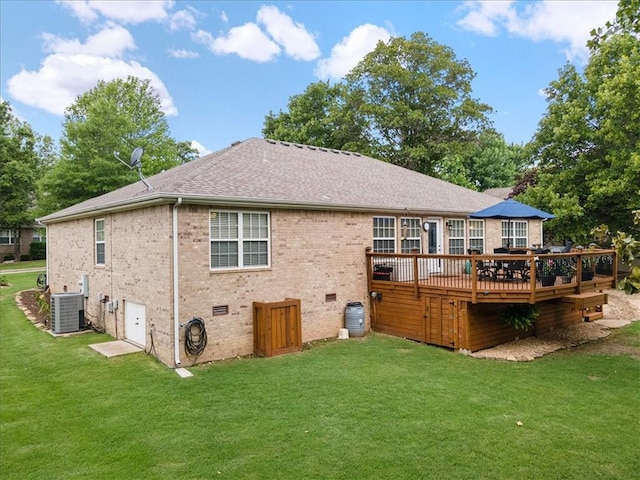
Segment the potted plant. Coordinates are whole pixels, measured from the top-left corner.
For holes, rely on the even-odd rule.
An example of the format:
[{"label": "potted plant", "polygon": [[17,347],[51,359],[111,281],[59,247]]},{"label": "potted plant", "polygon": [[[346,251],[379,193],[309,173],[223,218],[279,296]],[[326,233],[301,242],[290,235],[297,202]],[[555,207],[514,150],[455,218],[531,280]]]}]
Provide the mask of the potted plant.
[{"label": "potted plant", "polygon": [[582,262],[582,268],[581,281],[589,281],[593,279],[594,273],[594,267],[596,259],[594,256],[588,256],[586,257],[582,257],[581,264]]},{"label": "potted plant", "polygon": [[564,258],[558,261],[557,272],[558,276],[560,276],[562,283],[565,284],[571,283],[572,279],[575,275],[576,271],[576,267],[572,262],[570,258]]},{"label": "potted plant", "polygon": [[541,261],[540,269],[539,270],[540,274],[540,278],[542,286],[552,286],[555,284],[557,273],[557,267],[556,262],[552,259],[546,259]]}]

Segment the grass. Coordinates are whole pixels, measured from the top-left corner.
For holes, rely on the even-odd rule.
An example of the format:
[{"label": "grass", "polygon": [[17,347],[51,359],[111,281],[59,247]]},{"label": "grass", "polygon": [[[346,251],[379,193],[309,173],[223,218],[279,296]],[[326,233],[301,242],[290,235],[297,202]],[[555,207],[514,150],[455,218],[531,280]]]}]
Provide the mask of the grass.
[{"label": "grass", "polygon": [[0,274],[4,271],[11,270],[15,270],[31,268],[41,268],[44,270],[46,267],[46,260],[33,260],[31,261],[25,261],[10,263],[0,263]]},{"label": "grass", "polygon": [[[629,357],[582,354],[552,355],[526,364],[479,360],[441,349],[381,335],[370,335],[363,340],[318,342],[298,354],[272,358],[242,359],[191,368],[194,376],[185,380],[144,353],[105,359],[86,345],[111,340],[109,336],[91,333],[58,339],[36,329],[12,303],[15,291],[33,287],[33,274],[8,275],[13,286],[1,290],[0,310],[0,471],[3,479],[183,479],[239,478],[248,479],[354,478],[387,479],[403,478],[509,479],[638,479],[640,438],[638,408],[640,361]],[[625,329],[629,342],[640,337],[640,321]]]}]

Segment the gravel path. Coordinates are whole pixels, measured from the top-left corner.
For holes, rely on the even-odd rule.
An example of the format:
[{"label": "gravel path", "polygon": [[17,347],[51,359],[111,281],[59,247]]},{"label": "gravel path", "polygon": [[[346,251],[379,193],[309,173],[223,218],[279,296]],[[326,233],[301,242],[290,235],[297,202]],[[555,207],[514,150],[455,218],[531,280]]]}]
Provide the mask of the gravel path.
[{"label": "gravel path", "polygon": [[[615,320],[627,322],[640,321],[640,295],[627,295],[616,289],[612,289],[605,292],[609,295],[608,299],[609,303],[603,306],[604,317],[602,322],[585,322],[566,328],[555,330],[539,337],[531,337],[497,346],[470,354],[474,358],[494,359],[514,361],[530,361],[556,351],[584,344],[609,336],[612,330],[610,326],[607,326],[609,320]],[[612,347],[597,343],[589,346],[589,350],[596,352],[599,348],[606,352]],[[617,353],[627,353],[624,348]]]}]

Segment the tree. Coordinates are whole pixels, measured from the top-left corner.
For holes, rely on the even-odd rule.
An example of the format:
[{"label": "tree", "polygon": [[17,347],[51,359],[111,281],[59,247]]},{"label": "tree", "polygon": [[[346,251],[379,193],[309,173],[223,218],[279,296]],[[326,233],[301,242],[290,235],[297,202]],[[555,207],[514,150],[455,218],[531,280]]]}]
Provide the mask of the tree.
[{"label": "tree", "polygon": [[332,86],[327,82],[311,83],[302,94],[292,96],[289,101],[287,112],[280,111],[277,115],[270,111],[265,120],[262,132],[265,137],[274,139],[334,149],[354,151],[365,154],[368,152],[368,144],[362,136],[364,128],[359,122],[356,109],[351,108],[345,84],[339,83]]},{"label": "tree", "polygon": [[35,218],[34,209],[35,205],[36,181],[42,171],[55,155],[55,148],[50,137],[41,137],[36,134],[28,123],[20,121],[13,114],[9,102],[0,102],[0,109],[0,227],[14,231],[15,251],[15,258],[19,260],[21,231],[24,227],[32,227]]},{"label": "tree", "polygon": [[548,108],[531,143],[527,147],[539,167],[535,185],[526,190],[523,198],[541,208],[551,209],[558,217],[549,223],[550,232],[582,242],[588,242],[591,230],[599,224],[607,224],[613,230],[624,230],[632,224],[633,211],[640,203],[640,83],[640,39],[630,34],[616,34],[607,39],[591,57],[584,73],[580,74],[574,66],[568,65],[560,70],[558,79],[546,89]]},{"label": "tree", "polygon": [[591,39],[587,41],[587,46],[593,51],[597,51],[604,42],[612,36],[620,32],[633,33],[631,34],[640,35],[640,0],[620,0],[618,3],[618,8],[614,22],[607,21],[604,27],[595,28],[591,32]]},{"label": "tree", "polygon": [[468,145],[467,149],[463,154],[448,156],[443,159],[442,165],[436,170],[439,178],[474,190],[483,191],[489,188],[494,188],[514,186],[516,179],[522,175],[528,165],[528,160],[524,154],[524,150],[522,146],[511,144],[507,144],[502,135],[492,130],[487,130],[480,133],[476,141]]},{"label": "tree", "polygon": [[469,143],[475,142],[480,132],[489,127],[490,123],[486,115],[493,111],[489,106],[471,98],[471,83],[475,75],[468,62],[458,60],[452,49],[436,42],[422,32],[413,34],[409,40],[401,37],[392,38],[388,43],[381,42],[345,77],[351,97],[361,99],[360,113],[364,116],[366,128],[365,135],[371,145],[371,150],[375,157],[427,174],[436,175],[446,156],[461,154]]},{"label": "tree", "polygon": [[63,128],[61,159],[43,179],[40,185],[41,197],[46,200],[46,213],[60,209],[119,188],[137,180],[136,174],[122,165],[114,156],[115,151],[126,163],[135,147],[144,147],[143,170],[144,175],[151,175],[175,166],[188,159],[195,152],[184,142],[178,143],[170,136],[168,124],[162,111],[159,97],[148,81],[129,76],[126,80],[118,79],[108,82],[100,81],[95,88],[77,97],[74,103],[66,110]]},{"label": "tree", "polygon": [[394,38],[387,43],[381,42],[345,77],[344,81],[332,86],[323,82],[310,85],[305,92],[290,99],[288,112],[270,113],[266,118],[263,133],[267,137],[340,149],[352,150],[379,158],[404,167],[436,176],[447,169],[444,164],[450,159],[449,170],[458,171],[455,166],[470,148],[477,143],[479,134],[490,125],[487,116],[491,111],[490,107],[471,98],[471,82],[475,75],[467,62],[458,60],[452,49],[436,42],[422,33],[414,33],[410,39]]}]

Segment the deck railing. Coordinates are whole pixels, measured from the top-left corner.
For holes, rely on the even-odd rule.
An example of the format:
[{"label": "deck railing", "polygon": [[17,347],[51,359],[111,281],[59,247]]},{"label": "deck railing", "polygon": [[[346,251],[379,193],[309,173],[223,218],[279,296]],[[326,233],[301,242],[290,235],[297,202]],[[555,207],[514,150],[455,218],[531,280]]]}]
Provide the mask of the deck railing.
[{"label": "deck railing", "polygon": [[546,289],[571,285],[578,294],[586,284],[605,279],[612,279],[614,285],[617,272],[615,250],[584,250],[566,253],[544,254],[504,254],[458,255],[407,254],[367,253],[368,267],[368,277],[370,281],[400,282],[404,284],[412,283],[417,296],[420,286],[450,291],[457,290],[471,293],[474,299],[478,293],[495,292],[534,293]]}]

